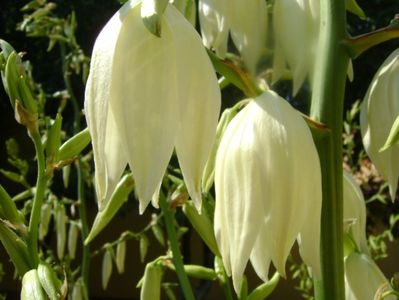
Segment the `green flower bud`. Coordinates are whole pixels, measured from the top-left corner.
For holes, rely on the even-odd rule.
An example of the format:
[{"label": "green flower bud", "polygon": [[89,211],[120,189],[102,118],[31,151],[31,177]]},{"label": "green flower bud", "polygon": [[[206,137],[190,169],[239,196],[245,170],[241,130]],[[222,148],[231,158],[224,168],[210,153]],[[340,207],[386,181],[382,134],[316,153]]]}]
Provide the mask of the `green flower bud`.
[{"label": "green flower bud", "polygon": [[57,114],[57,115],[47,134],[47,139],[45,145],[46,154],[48,163],[53,163],[58,153],[59,148],[61,143],[61,134],[62,118],[60,114]]},{"label": "green flower bud", "polygon": [[162,274],[163,272],[161,267],[157,263],[151,262],[146,265],[141,287],[140,298],[142,300],[157,300],[161,299],[160,294],[161,296],[161,290]]},{"label": "green flower bud", "polygon": [[73,259],[75,258],[77,242],[78,241],[79,229],[80,231],[79,225],[75,222],[70,222],[68,233],[68,253],[70,258]]},{"label": "green flower bud", "polygon": [[117,269],[120,274],[124,272],[125,263],[126,251],[126,241],[122,241],[118,243],[116,250],[116,263]]},{"label": "green flower bud", "polygon": [[104,290],[107,288],[110,278],[112,274],[112,253],[110,249],[107,249],[104,254],[103,256],[102,265],[102,286]]},{"label": "green flower bud", "polygon": [[57,159],[59,161],[67,160],[72,159],[80,154],[83,149],[89,144],[91,139],[89,130],[86,128],[69,139],[63,143],[59,149]]},{"label": "green flower bud", "polygon": [[60,203],[57,203],[55,207],[55,223],[56,227],[57,245],[57,255],[60,260],[64,257],[66,243],[67,241],[66,229],[67,219],[68,219],[66,214],[64,205]]},{"label": "green flower bud", "polygon": [[51,204],[47,203],[44,203],[41,208],[41,221],[39,225],[39,240],[43,240],[47,234],[48,233],[49,225],[52,215],[52,208]]}]

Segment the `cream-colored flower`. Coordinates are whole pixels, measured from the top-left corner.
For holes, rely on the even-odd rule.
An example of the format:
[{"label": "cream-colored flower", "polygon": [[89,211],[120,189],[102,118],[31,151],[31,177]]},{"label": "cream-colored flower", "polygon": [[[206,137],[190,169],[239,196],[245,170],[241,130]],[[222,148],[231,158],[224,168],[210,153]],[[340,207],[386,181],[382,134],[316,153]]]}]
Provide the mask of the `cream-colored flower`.
[{"label": "cream-colored flower", "polygon": [[197,207],[201,206],[201,175],[214,139],[220,107],[220,94],[215,73],[204,48],[200,37],[192,26],[177,10],[173,5],[168,5],[162,18],[162,36],[159,38],[151,34],[144,26],[140,14],[140,1],[131,0],[126,3],[109,21],[98,36],[94,47],[85,97],[85,113],[92,140],[95,164],[95,180],[100,210],[104,207],[128,162],[135,180],[135,190],[140,201],[141,214],[153,197],[153,204],[157,205],[157,193],[174,148],[176,151],[188,191]]},{"label": "cream-colored flower", "polygon": [[266,1],[262,0],[199,0],[199,17],[204,45],[208,48],[214,49],[217,55],[224,58],[227,50],[228,35],[230,31],[234,43],[243,59],[246,66],[250,72],[255,73],[257,64],[258,63],[266,44],[268,17]]},{"label": "cream-colored flower", "polygon": [[350,232],[354,242],[356,243],[356,246],[362,253],[369,254],[367,243],[366,230],[366,209],[365,200],[362,192],[357,184],[353,178],[348,172],[344,172],[343,181],[343,188],[344,210],[344,223],[348,226],[347,231]]},{"label": "cream-colored flower", "polygon": [[302,85],[308,75],[312,75],[312,70],[314,66],[315,56],[315,48],[318,41],[320,16],[319,9],[319,0],[275,0],[274,7],[273,20],[276,45],[274,52],[274,64],[273,81],[275,82],[282,76],[282,71],[285,67],[286,61],[293,73],[293,93],[296,94]]},{"label": "cream-colored flower", "polygon": [[368,155],[377,169],[388,182],[391,197],[394,202],[396,193],[399,175],[399,146],[395,145],[384,151],[379,151],[387,139],[391,128],[396,118],[399,114],[399,49],[396,49],[385,61],[381,66],[375,75],[370,85],[361,108],[360,117],[361,132],[363,139],[363,144]]},{"label": "cream-colored flower", "polygon": [[[346,300],[368,300],[381,299],[374,296],[378,293],[380,296],[383,292],[391,289],[388,281],[381,271],[371,258],[364,254],[354,252],[345,258],[345,272],[346,294]],[[393,296],[389,296],[383,299],[392,300],[397,298]]]},{"label": "cream-colored flower", "polygon": [[321,173],[318,155],[309,129],[300,114],[274,92],[269,91],[252,100],[229,124],[224,134],[217,153],[215,175],[216,200],[215,215],[215,233],[219,247],[227,272],[233,276],[234,288],[238,291],[244,270],[249,259],[259,277],[267,281],[270,262],[274,264],[280,274],[284,275],[286,259],[296,239],[298,239],[300,253],[303,259],[312,269],[316,276],[320,275],[319,248],[321,201]]}]

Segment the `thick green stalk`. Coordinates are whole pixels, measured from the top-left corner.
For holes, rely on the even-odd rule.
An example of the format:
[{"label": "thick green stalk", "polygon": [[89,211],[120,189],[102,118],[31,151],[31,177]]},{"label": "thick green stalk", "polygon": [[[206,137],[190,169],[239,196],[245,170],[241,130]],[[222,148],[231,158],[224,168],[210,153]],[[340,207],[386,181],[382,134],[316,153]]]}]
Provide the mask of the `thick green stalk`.
[{"label": "thick green stalk", "polygon": [[34,198],[29,222],[28,235],[28,248],[33,267],[37,266],[39,261],[38,250],[38,229],[41,216],[41,209],[45,192],[47,179],[46,174],[46,167],[45,163],[44,150],[39,132],[35,130],[34,132],[30,132],[30,134],[35,146],[37,162],[37,175],[36,190]]},{"label": "thick green stalk", "polygon": [[177,236],[174,225],[174,217],[171,211],[164,195],[160,193],[159,201],[161,209],[163,213],[167,231],[171,249],[173,257],[173,261],[176,271],[183,293],[186,300],[193,300],[195,299],[193,294],[189,280],[185,271],[181,253],[179,247],[178,243]]},{"label": "thick green stalk", "polygon": [[323,203],[321,222],[321,255],[322,277],[315,280],[315,289],[316,299],[330,300],[340,300],[345,298],[344,281],[343,248],[343,232],[342,159],[342,141],[343,107],[347,69],[349,58],[342,42],[346,37],[345,0],[325,0],[320,2],[321,8],[321,19],[320,38],[316,61],[311,110],[311,117],[317,121],[326,125],[332,133],[317,140],[316,143],[320,158],[322,173]]}]

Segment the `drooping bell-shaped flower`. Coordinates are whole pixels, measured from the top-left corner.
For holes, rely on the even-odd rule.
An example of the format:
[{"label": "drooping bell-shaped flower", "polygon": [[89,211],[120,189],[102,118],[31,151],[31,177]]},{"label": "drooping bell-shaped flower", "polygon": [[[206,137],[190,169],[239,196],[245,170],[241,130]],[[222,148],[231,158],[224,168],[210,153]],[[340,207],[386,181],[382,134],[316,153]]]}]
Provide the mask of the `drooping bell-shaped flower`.
[{"label": "drooping bell-shaped flower", "polygon": [[315,59],[315,48],[318,40],[320,16],[319,7],[319,0],[276,0],[274,4],[273,20],[275,41],[273,82],[280,78],[285,67],[285,61],[293,72],[293,93],[296,94],[302,85],[308,75],[312,75],[312,71]]},{"label": "drooping bell-shaped flower", "polygon": [[385,151],[379,152],[384,145],[388,137],[391,128],[396,118],[399,114],[399,49],[396,49],[385,61],[381,66],[375,75],[369,87],[363,103],[361,107],[360,118],[361,133],[363,140],[363,144],[368,155],[377,169],[388,182],[391,197],[394,202],[396,193],[399,175],[399,145],[394,145]]},{"label": "drooping bell-shaped flower", "polygon": [[316,276],[320,275],[319,248],[321,202],[321,173],[318,155],[309,129],[299,113],[273,91],[268,91],[253,100],[235,116],[226,129],[219,147],[216,159],[215,176],[216,199],[215,216],[215,233],[219,247],[227,272],[232,275],[235,289],[239,289],[241,279],[249,258],[259,277],[265,281],[268,277],[269,266],[272,261],[280,274],[284,275],[286,259],[296,239],[298,239],[300,253],[303,259],[312,269]]},{"label": "drooping bell-shaped flower", "polygon": [[343,189],[344,211],[344,225],[346,225],[347,232],[351,234],[352,239],[356,246],[362,253],[369,254],[367,243],[366,230],[366,207],[364,198],[362,192],[357,184],[353,178],[352,175],[347,172],[343,172]]},{"label": "drooping bell-shaped flower", "polygon": [[162,36],[159,38],[151,34],[144,25],[140,15],[141,1],[130,0],[126,3],[109,21],[99,34],[94,47],[85,97],[85,112],[88,125],[92,138],[95,166],[95,181],[100,210],[102,209],[113,191],[128,162],[135,181],[135,190],[140,201],[141,214],[153,197],[153,205],[157,205],[157,193],[174,148],[176,151],[188,191],[197,207],[201,206],[201,177],[215,134],[220,107],[220,94],[215,73],[204,48],[200,37],[192,26],[173,5],[168,5],[162,17]]},{"label": "drooping bell-shaped flower", "polygon": [[[380,299],[380,297],[375,297],[377,294],[381,296],[383,292],[387,291],[391,289],[388,281],[382,272],[371,258],[364,254],[354,252],[345,258],[345,272],[346,294],[346,300],[369,300]],[[383,299],[392,300],[396,299],[395,296],[389,296]]]},{"label": "drooping bell-shaped flower", "polygon": [[199,18],[204,45],[208,48],[214,49],[217,55],[224,59],[226,53],[229,31],[230,31],[233,41],[243,59],[246,66],[250,72],[255,73],[257,64],[265,47],[267,32],[268,17],[266,1],[262,0],[199,0]]}]

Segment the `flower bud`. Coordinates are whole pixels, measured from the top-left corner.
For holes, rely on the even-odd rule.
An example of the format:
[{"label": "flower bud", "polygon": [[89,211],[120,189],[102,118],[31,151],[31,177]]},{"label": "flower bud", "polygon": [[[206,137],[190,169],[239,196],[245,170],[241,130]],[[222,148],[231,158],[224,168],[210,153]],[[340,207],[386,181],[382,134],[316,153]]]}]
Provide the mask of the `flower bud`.
[{"label": "flower bud", "polygon": [[151,262],[146,265],[141,287],[140,298],[142,300],[157,300],[161,299],[161,293],[162,269],[157,263]]},{"label": "flower bud", "polygon": [[199,210],[201,203],[201,183],[202,173],[214,140],[220,107],[220,93],[215,73],[198,34],[193,27],[177,10],[173,5],[168,4],[161,18],[163,35],[159,38],[151,34],[144,26],[140,14],[140,1],[131,1],[126,3],[111,19],[99,34],[94,47],[89,76],[85,94],[85,113],[92,140],[96,172],[95,177],[96,187],[100,210],[104,208],[125,168],[129,163],[135,182],[135,190],[140,202],[140,214],[144,211],[153,197],[155,207],[158,202],[157,195],[167,166],[175,146],[178,159],[189,194]]},{"label": "flower bud", "polygon": [[86,128],[69,139],[63,143],[59,149],[57,159],[60,160],[65,160],[72,159],[81,153],[81,152],[90,142],[90,134],[88,129]]},{"label": "flower bud", "polygon": [[249,258],[259,278],[267,281],[270,261],[274,264],[280,274],[284,276],[286,259],[296,239],[298,239],[300,253],[305,263],[311,267],[316,277],[320,275],[319,249],[321,202],[321,173],[318,155],[310,131],[301,115],[284,100],[271,90],[256,98],[240,111],[230,123],[224,134],[217,153],[215,175],[216,201],[214,224],[216,239],[228,274],[232,274],[234,286],[237,292],[246,265]]},{"label": "flower bud", "polygon": [[385,60],[375,75],[369,87],[361,107],[360,116],[360,122],[363,144],[368,155],[376,168],[389,184],[389,190],[393,202],[395,198],[399,175],[399,145],[394,145],[382,152],[378,151],[384,146],[396,118],[399,114],[399,85],[398,81],[399,71],[399,49],[397,49]]},{"label": "flower bud", "polygon": [[[380,299],[380,297],[375,297],[377,293],[380,293],[391,289],[388,281],[378,267],[371,258],[364,254],[360,254],[355,252],[345,258],[345,268],[346,292],[346,299],[361,300],[367,300]],[[383,299],[392,300],[396,299],[395,296],[389,296]]]}]

